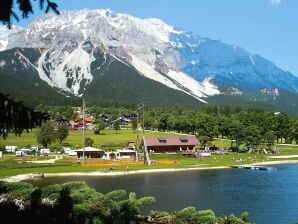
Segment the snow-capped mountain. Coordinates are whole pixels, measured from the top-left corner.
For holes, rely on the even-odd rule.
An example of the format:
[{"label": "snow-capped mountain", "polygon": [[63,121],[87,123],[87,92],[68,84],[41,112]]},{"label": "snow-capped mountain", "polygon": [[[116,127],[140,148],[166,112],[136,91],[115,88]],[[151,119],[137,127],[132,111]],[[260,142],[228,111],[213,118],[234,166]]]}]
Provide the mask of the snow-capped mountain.
[{"label": "snow-capped mountain", "polygon": [[9,30],[7,27],[2,25],[2,27],[0,24],[0,51],[6,50],[7,48],[7,46],[9,41],[9,37],[13,35],[14,35],[14,33],[18,32],[20,28],[16,26],[12,26],[11,30],[10,28]]},{"label": "snow-capped mountain", "polygon": [[124,14],[116,14],[108,10],[82,10],[84,11],[62,12],[60,16],[49,14],[44,16],[39,20],[31,24],[28,28],[19,30],[11,35],[8,33],[9,40],[6,44],[6,49],[10,49],[15,47],[28,48],[38,48],[43,52],[36,67],[41,78],[51,85],[74,94],[79,95],[83,93],[85,88],[91,83],[93,78],[91,70],[91,63],[96,60],[94,53],[97,49],[101,49],[106,53],[135,67],[141,74],[150,79],[154,80],[174,89],[182,91],[198,99],[211,95],[218,94],[219,90],[211,83],[209,77],[200,82],[189,76],[181,70],[182,64],[181,58],[178,51],[172,47],[169,38],[172,34],[178,34],[182,31],[176,31],[170,26],[157,19],[140,19]]},{"label": "snow-capped mountain", "polygon": [[[260,56],[249,53],[242,48],[237,46],[224,44],[220,41],[201,37],[190,32],[174,28],[158,19],[141,19],[125,14],[117,14],[109,10],[90,10],[86,9],[77,11],[64,11],[58,16],[51,14],[46,14],[26,28],[14,27],[10,30],[0,26],[0,52],[16,49],[14,53],[8,53],[16,58],[0,58],[0,69],[8,69],[17,61],[24,71],[29,68],[37,73],[39,78],[62,92],[77,96],[90,92],[90,87],[97,89],[94,83],[98,84],[100,80],[98,76],[109,73],[112,64],[116,61],[127,67],[132,72],[135,68],[136,74],[148,80],[155,81],[161,84],[165,87],[185,93],[203,102],[208,102],[208,97],[221,94],[242,96],[246,93],[263,89],[277,89],[286,90],[294,94],[298,93],[298,77],[277,67],[271,62]],[[19,49],[35,49],[31,53]]]},{"label": "snow-capped mountain", "polygon": [[298,78],[289,72],[286,72],[274,65],[273,63],[258,55],[252,54],[246,51],[242,48],[238,46],[225,44],[220,41],[206,38],[202,38],[191,33],[184,32],[184,33],[178,35],[174,33],[171,38],[172,43],[180,53],[183,63],[182,71],[190,75],[200,82],[206,78],[212,78],[220,90],[226,90],[232,86],[243,91],[251,91],[263,88],[278,88],[285,89],[297,93],[298,91]]}]

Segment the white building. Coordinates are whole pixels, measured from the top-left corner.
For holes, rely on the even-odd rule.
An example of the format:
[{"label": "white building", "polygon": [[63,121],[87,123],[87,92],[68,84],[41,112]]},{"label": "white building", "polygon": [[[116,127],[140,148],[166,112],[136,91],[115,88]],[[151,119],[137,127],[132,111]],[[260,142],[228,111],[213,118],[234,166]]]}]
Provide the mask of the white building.
[{"label": "white building", "polygon": [[135,149],[128,148],[124,148],[124,149],[114,151],[106,152],[105,153],[103,158],[107,160],[119,160],[117,161],[124,160],[131,160],[135,161],[138,160],[138,156],[137,151],[133,150]]}]

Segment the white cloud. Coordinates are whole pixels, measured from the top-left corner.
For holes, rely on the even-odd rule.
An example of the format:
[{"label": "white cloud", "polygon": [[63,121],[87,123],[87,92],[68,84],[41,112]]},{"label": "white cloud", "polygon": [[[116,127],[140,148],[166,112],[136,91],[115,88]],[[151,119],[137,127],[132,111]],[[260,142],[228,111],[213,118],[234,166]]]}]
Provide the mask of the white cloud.
[{"label": "white cloud", "polygon": [[270,3],[273,5],[277,5],[281,3],[283,1],[281,0],[270,0]]}]

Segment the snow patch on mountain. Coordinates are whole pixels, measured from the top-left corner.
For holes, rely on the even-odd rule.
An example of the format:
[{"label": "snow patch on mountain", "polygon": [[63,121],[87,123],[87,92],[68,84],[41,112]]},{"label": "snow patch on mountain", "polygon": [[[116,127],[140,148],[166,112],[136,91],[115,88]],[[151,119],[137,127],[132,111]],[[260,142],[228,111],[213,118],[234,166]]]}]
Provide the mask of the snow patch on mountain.
[{"label": "snow patch on mountain", "polygon": [[219,94],[220,92],[217,87],[209,82],[211,80],[204,80],[203,84],[200,83],[184,73],[170,70],[167,74],[163,75],[158,72],[151,66],[138,59],[138,57],[132,56],[132,65],[142,74],[146,77],[161,83],[171,88],[179,90],[191,95],[201,101],[206,103],[207,102],[200,98],[204,97],[208,97],[206,96],[211,95]]},{"label": "snow patch on mountain", "polygon": [[12,29],[8,29],[7,26],[1,25],[0,26],[0,51],[6,50],[8,46],[9,40],[9,36],[20,30],[20,27],[18,27],[14,25],[10,28]]},{"label": "snow patch on mountain", "polygon": [[163,84],[171,88],[175,89],[179,89],[174,83],[164,76],[162,75],[154,69],[155,68],[151,66],[141,60],[137,57],[133,55],[131,55],[132,59],[131,63],[141,74],[150,79],[154,80]]},{"label": "snow patch on mountain", "polygon": [[253,65],[255,65],[254,58],[253,60],[253,55],[248,56],[250,57],[250,60]]},{"label": "snow patch on mountain", "polygon": [[279,95],[279,90],[276,88],[271,89],[263,88],[265,89],[261,89],[260,92],[263,96],[264,95],[273,96],[273,100],[277,100],[276,99],[280,94]]},{"label": "snow patch on mountain", "polygon": [[233,87],[229,87],[231,88],[228,88],[224,94],[225,95],[230,95],[239,96],[243,95],[243,92],[237,88]]},{"label": "snow patch on mountain", "polygon": [[92,82],[93,78],[91,71],[90,65],[95,59],[92,54],[89,54],[80,47],[74,50],[70,53],[66,51],[63,52],[55,49],[50,49],[44,52],[40,58],[38,62],[38,68],[39,74],[41,79],[47,82],[53,86],[78,96],[81,95],[85,87]]},{"label": "snow patch on mountain", "polygon": [[212,78],[210,77],[205,79],[204,79],[202,83],[204,87],[204,91],[206,94],[210,96],[220,94],[220,92],[218,88],[214,83]]},{"label": "snow patch on mountain", "polygon": [[6,65],[6,61],[4,60],[0,60],[0,68],[2,68]]},{"label": "snow patch on mountain", "polygon": [[30,66],[35,69],[37,70],[36,66],[35,65],[31,63],[31,61],[18,50],[17,49],[16,54],[17,54],[20,61],[24,61],[23,62],[24,67],[28,67]]},{"label": "snow patch on mountain", "polygon": [[181,31],[177,31],[172,27],[168,25],[159,19],[154,18],[142,19],[137,18],[126,14],[116,13],[115,13],[108,9],[109,10],[94,10],[100,14],[114,26],[119,29],[122,30],[131,29],[132,25],[138,28],[140,32],[142,32],[146,34],[147,35],[153,36],[158,40],[164,42],[169,42],[169,34],[172,33],[177,33],[177,34],[181,33]]},{"label": "snow patch on mountain", "polygon": [[172,70],[171,69],[167,75],[178,83],[182,86],[189,90],[191,95],[192,95],[199,99],[206,96],[211,95],[219,94],[220,93],[216,86],[213,85],[210,81],[210,79],[207,79],[202,82],[204,83],[200,83],[195,80],[191,77],[182,72],[177,72]]}]

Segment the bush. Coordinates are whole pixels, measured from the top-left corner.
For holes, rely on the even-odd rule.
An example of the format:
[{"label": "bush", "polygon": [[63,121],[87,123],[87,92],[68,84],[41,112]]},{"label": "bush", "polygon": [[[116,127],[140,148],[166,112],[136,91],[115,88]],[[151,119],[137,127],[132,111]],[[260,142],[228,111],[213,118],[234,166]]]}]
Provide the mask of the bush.
[{"label": "bush", "polygon": [[[154,197],[149,197],[137,198],[136,193],[131,193],[127,196],[126,190],[118,190],[105,194],[100,193],[91,188],[84,182],[75,181],[63,184],[56,184],[47,186],[40,189],[32,186],[32,184],[22,182],[16,183],[12,183],[0,182],[0,193],[2,197],[0,201],[0,215],[5,221],[5,223],[17,223],[21,224],[30,223],[44,223],[58,223],[79,224],[83,223],[90,224],[117,223],[145,223],[148,217],[140,216],[140,208],[155,202]],[[217,218],[212,210],[199,211],[193,207],[190,207],[171,213],[156,211],[150,213],[151,219],[151,223],[170,224],[248,224],[248,212],[243,213],[240,218],[231,215],[221,218]],[[21,206],[16,204],[15,199],[20,200]]]},{"label": "bush", "polygon": [[90,146],[91,148],[94,143],[94,140],[90,138],[85,138],[85,146]]},{"label": "bush", "polygon": [[66,187],[70,189],[70,191],[77,190],[83,190],[81,189],[89,188],[87,184],[85,182],[81,181],[72,181],[74,182],[70,182],[63,184],[62,183],[62,187]]},{"label": "bush", "polygon": [[50,198],[52,200],[57,200],[59,196],[60,191],[62,190],[62,186],[58,184],[53,184],[55,185],[50,185],[43,188],[42,189],[42,197],[46,198]]},{"label": "bush", "polygon": [[33,185],[29,183],[23,182],[16,182],[10,183],[6,182],[2,182],[2,186],[4,191],[3,192],[3,193],[18,192],[19,192],[33,188]]},{"label": "bush", "polygon": [[51,151],[54,152],[62,149],[61,148],[61,147],[59,143],[52,143],[49,148],[50,148]]},{"label": "bush", "polygon": [[174,213],[177,219],[177,222],[182,223],[198,223],[211,224],[215,224],[217,221],[217,219],[214,212],[210,210],[198,211],[193,207],[187,207],[189,208],[182,209],[182,210],[175,213]]},{"label": "bush", "polygon": [[5,150],[5,145],[0,145],[0,151],[4,152]]}]

